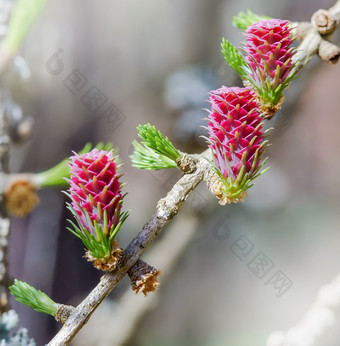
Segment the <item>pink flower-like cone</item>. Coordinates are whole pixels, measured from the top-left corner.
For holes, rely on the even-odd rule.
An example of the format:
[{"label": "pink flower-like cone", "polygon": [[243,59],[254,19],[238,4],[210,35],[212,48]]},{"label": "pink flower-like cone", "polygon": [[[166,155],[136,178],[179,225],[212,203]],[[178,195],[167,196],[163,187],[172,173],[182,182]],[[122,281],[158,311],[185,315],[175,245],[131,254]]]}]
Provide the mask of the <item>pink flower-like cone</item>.
[{"label": "pink flower-like cone", "polygon": [[263,172],[259,172],[264,163],[261,159],[263,154],[266,143],[263,137],[261,118],[256,100],[255,95],[249,88],[240,88],[236,87],[228,88],[224,86],[219,89],[210,92],[210,99],[211,109],[208,120],[209,146],[212,150],[215,161],[215,170],[219,177],[219,184],[214,188],[214,192],[219,199],[221,204],[242,201],[247,194],[247,190],[252,186],[252,181]]},{"label": "pink flower-like cone", "polygon": [[268,117],[272,116],[281,106],[284,99],[283,94],[283,90],[288,87],[295,74],[294,71],[294,65],[292,58],[295,53],[295,49],[291,46],[293,42],[291,35],[290,21],[278,19],[269,19],[267,20],[259,21],[249,26],[245,31],[246,37],[246,41],[244,49],[247,55],[246,60],[250,66],[250,81],[259,95],[260,105]]},{"label": "pink flower-like cone", "polygon": [[[128,216],[127,212],[123,213],[121,212],[123,197],[121,190],[123,186],[119,180],[122,174],[117,173],[117,160],[118,156],[114,157],[112,151],[108,151],[93,149],[91,152],[80,155],[76,154],[70,158],[71,178],[69,181],[70,187],[68,194],[71,199],[70,209],[76,218],[79,226],[73,225],[74,229],[70,231],[80,238],[89,251],[87,252],[86,257],[97,264],[96,266],[104,270],[112,270],[117,265],[116,260],[122,262],[123,250],[119,249],[117,243],[114,239],[122,224]],[[108,265],[108,268],[103,267],[103,264]]]}]

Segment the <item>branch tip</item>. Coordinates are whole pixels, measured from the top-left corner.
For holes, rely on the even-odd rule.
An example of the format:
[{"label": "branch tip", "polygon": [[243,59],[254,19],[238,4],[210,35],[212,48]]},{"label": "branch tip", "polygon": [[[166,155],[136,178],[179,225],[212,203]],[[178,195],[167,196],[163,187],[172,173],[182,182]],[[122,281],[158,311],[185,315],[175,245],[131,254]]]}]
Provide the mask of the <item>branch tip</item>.
[{"label": "branch tip", "polygon": [[322,35],[324,35],[332,33],[336,28],[336,21],[332,14],[327,10],[321,9],[320,9],[314,13],[311,18],[311,23],[317,28],[318,32]]},{"label": "branch tip", "polygon": [[131,282],[132,290],[137,293],[142,292],[146,296],[147,294],[156,290],[159,284],[158,277],[161,273],[161,272],[152,266],[143,261],[139,259],[136,263],[128,272]]},{"label": "branch tip", "polygon": [[319,55],[321,59],[327,63],[332,65],[336,64],[339,60],[340,56],[340,48],[334,44],[326,40],[322,40],[320,43],[319,50]]}]

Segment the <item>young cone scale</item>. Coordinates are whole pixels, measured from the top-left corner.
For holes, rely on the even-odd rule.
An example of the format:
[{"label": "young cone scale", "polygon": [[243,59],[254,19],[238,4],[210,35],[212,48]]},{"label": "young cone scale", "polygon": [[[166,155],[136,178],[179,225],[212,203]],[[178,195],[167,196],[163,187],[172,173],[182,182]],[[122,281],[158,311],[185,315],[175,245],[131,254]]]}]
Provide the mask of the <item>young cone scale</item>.
[{"label": "young cone scale", "polygon": [[291,45],[293,41],[291,34],[290,21],[278,19],[269,19],[256,22],[250,25],[245,31],[246,37],[246,41],[244,49],[247,55],[246,60],[250,66],[249,76],[249,80],[259,96],[261,107],[267,117],[271,117],[281,106],[284,99],[283,94],[283,90],[289,86],[289,84],[294,77],[294,66],[292,58],[295,53],[294,49]]},{"label": "young cone scale", "polygon": [[114,239],[122,224],[128,216],[127,212],[123,213],[121,212],[123,197],[121,190],[123,186],[119,180],[122,174],[117,173],[117,160],[118,156],[114,156],[112,151],[93,149],[91,152],[80,155],[76,154],[70,158],[71,178],[69,181],[70,187],[68,194],[71,199],[70,209],[77,220],[78,226],[71,222],[74,229],[68,229],[74,234],[80,238],[89,251],[87,251],[86,256],[88,260],[93,261],[96,267],[103,270],[114,270],[120,263],[124,261],[124,252],[119,248],[118,243]]},{"label": "young cone scale", "polygon": [[235,87],[229,88],[222,86],[221,88],[210,92],[210,99],[211,109],[208,120],[209,146],[212,149],[215,161],[215,170],[219,177],[219,184],[214,190],[216,196],[220,199],[220,203],[223,204],[241,201],[247,194],[247,190],[252,186],[251,182],[259,175],[261,174],[260,170],[264,163],[262,157],[266,143],[263,137],[261,118],[258,108],[254,93],[248,88],[243,88]]}]

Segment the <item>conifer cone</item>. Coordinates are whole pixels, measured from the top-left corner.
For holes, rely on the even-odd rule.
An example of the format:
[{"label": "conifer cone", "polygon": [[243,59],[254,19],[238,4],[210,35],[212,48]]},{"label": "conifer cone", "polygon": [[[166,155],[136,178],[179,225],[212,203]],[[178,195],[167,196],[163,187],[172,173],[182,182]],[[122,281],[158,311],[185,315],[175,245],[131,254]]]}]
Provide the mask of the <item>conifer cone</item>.
[{"label": "conifer cone", "polygon": [[293,40],[291,33],[290,22],[286,20],[276,19],[269,19],[256,22],[250,25],[245,31],[246,37],[246,41],[244,49],[246,53],[246,60],[251,67],[250,72],[251,82],[258,93],[262,108],[267,117],[271,117],[281,106],[284,99],[283,94],[283,90],[288,87],[290,82],[294,76],[294,66],[292,58],[295,53],[295,49],[291,47]]},{"label": "conifer cone", "polygon": [[251,183],[260,174],[259,172],[263,164],[262,157],[266,142],[263,136],[261,118],[255,96],[254,92],[247,88],[234,87],[230,88],[224,86],[214,91],[211,91],[210,96],[211,109],[208,120],[209,146],[212,149],[215,161],[215,169],[220,179],[219,189],[215,190],[216,196],[221,199],[221,204],[236,202],[243,199],[246,195],[246,190],[252,186]]},{"label": "conifer cone", "polygon": [[127,216],[127,212],[123,213],[121,212],[123,197],[121,190],[123,186],[119,180],[122,174],[117,172],[118,167],[117,162],[118,156],[114,156],[112,151],[109,151],[93,149],[91,152],[80,155],[76,154],[70,158],[71,178],[69,181],[70,187],[68,194],[71,199],[70,209],[78,222],[78,226],[73,224],[74,229],[70,231],[80,238],[88,249],[86,256],[98,268],[104,270],[113,270],[116,265],[124,262],[124,252],[119,247],[117,241],[114,241],[116,234]]}]

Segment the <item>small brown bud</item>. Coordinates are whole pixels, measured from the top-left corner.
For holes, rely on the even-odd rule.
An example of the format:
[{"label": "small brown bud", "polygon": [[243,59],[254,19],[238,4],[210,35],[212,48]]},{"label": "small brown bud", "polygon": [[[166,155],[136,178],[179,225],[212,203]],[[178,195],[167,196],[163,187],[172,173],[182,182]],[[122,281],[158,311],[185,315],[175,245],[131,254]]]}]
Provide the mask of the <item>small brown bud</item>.
[{"label": "small brown bud", "polygon": [[23,217],[32,211],[35,206],[39,203],[39,199],[35,191],[35,187],[32,184],[25,180],[16,180],[9,188],[5,194],[6,205],[10,213],[18,217]]},{"label": "small brown bud", "polygon": [[123,249],[121,249],[119,244],[118,239],[115,241],[113,241],[112,246],[112,251],[110,257],[106,258],[97,258],[92,256],[90,251],[87,251],[84,257],[87,258],[88,261],[93,262],[94,267],[100,270],[105,271],[113,271],[120,267],[124,266],[126,263],[126,258],[125,253]]},{"label": "small brown bud", "polygon": [[132,290],[139,294],[140,290],[145,296],[149,293],[155,291],[159,284],[158,277],[161,272],[152,266],[143,261],[139,259],[131,268],[128,273],[131,281]]},{"label": "small brown bud", "polygon": [[322,9],[320,9],[314,13],[311,19],[312,24],[315,26],[321,35],[329,34],[333,32],[335,30],[336,26],[336,21],[335,19],[329,11]]}]

